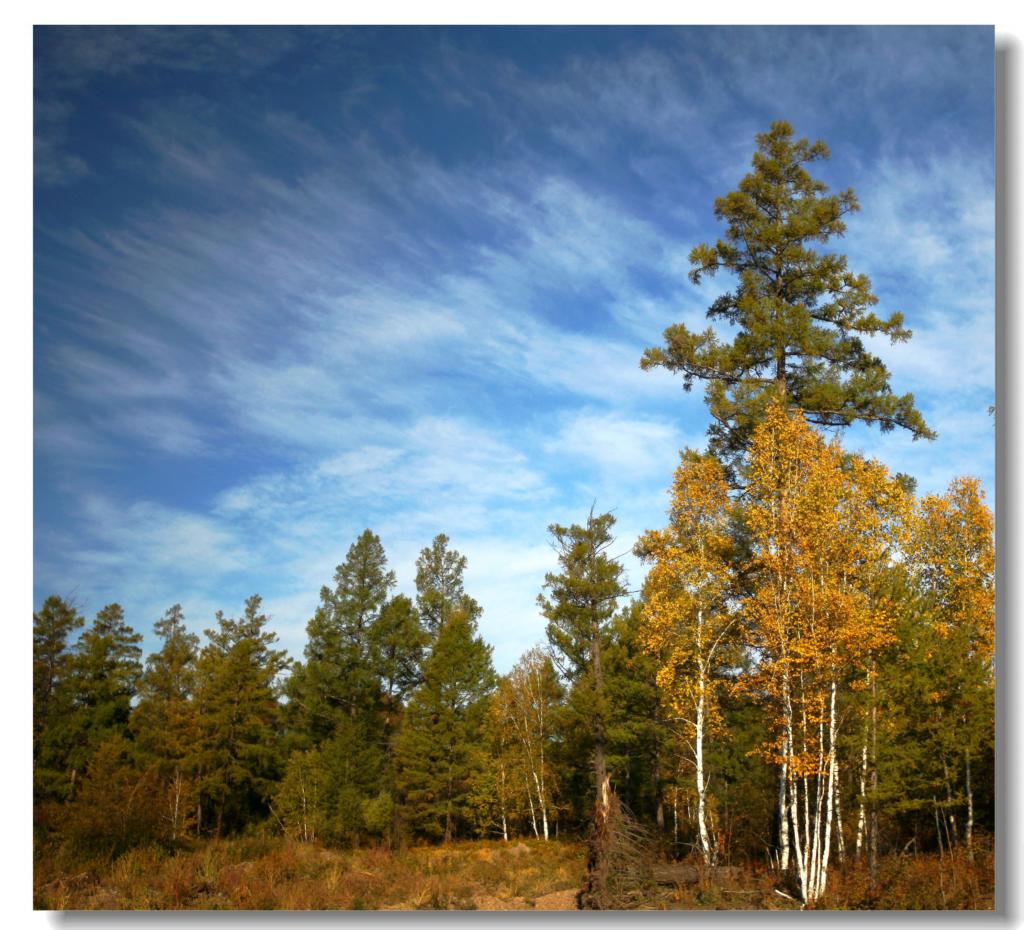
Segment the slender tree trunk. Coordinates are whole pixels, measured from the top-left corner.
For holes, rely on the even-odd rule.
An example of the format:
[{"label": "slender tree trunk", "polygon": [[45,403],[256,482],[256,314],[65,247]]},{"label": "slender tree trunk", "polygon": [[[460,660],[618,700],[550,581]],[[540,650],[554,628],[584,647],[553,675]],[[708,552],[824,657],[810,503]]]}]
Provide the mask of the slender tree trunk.
[{"label": "slender tree trunk", "polygon": [[779,847],[778,864],[780,872],[784,873],[788,870],[790,861],[790,832],[787,811],[788,767],[789,746],[788,739],[783,748],[784,760],[780,768],[778,799],[778,833]]},{"label": "slender tree trunk", "polygon": [[971,780],[971,763],[969,750],[965,748],[965,786],[967,805],[967,816],[965,832],[965,841],[969,857],[973,859],[973,850],[972,846],[974,815],[973,794]]},{"label": "slender tree trunk", "polygon": [[[599,797],[605,783],[607,773],[605,755],[605,742],[603,688],[603,676],[599,630],[595,621],[593,632],[591,648],[594,683],[595,701],[596,705],[594,723],[595,755],[594,759],[595,773],[595,786]],[[596,603],[594,607],[596,613]]]},{"label": "slender tree trunk", "polygon": [[674,845],[678,845],[678,786],[673,784],[673,799],[672,803],[673,815],[673,841]]},{"label": "slender tree trunk", "polygon": [[838,772],[838,765],[836,749],[837,727],[836,704],[837,684],[834,678],[831,685],[829,712],[829,758],[824,831],[824,838],[821,850],[821,863],[817,887],[817,898],[823,894],[826,886],[830,854],[833,817],[833,800],[836,795]]},{"label": "slender tree trunk", "polygon": [[946,757],[944,755],[942,760],[947,801],[947,813],[946,818],[949,824],[948,828],[952,834],[953,842],[955,845],[959,845],[959,836],[955,813],[954,802]]},{"label": "slender tree trunk", "polygon": [[542,781],[535,770],[533,776],[538,796],[538,803],[541,813],[543,836],[545,841],[549,840],[548,822],[546,805],[544,797],[543,786]]},{"label": "slender tree trunk", "polygon": [[855,859],[860,862],[865,837],[866,823],[866,803],[868,760],[868,739],[869,727],[865,722],[864,735],[861,751],[861,762],[859,782],[859,809],[855,839]]},{"label": "slender tree trunk", "polygon": [[[797,872],[801,897],[806,901],[807,887],[807,865],[805,851],[801,842],[799,782],[794,778],[789,781],[789,806],[790,826],[792,833],[792,852]],[[788,761],[792,772],[793,752],[795,741],[794,719],[788,674],[785,674],[783,685],[785,740],[789,755]]]},{"label": "slender tree trunk", "polygon": [[655,818],[659,839],[659,843],[663,841],[663,837],[665,829],[664,800],[661,788],[660,767],[657,749],[656,751],[652,773],[653,787],[656,800],[656,805]]},{"label": "slender tree trunk", "polygon": [[936,799],[933,794],[933,809],[935,820],[936,838],[940,854],[940,861],[943,857],[942,827],[940,821],[939,807]]},{"label": "slender tree trunk", "polygon": [[876,888],[877,880],[878,828],[878,801],[877,797],[878,787],[877,728],[877,682],[874,673],[874,662],[872,659],[871,692],[871,765],[870,777],[871,791],[869,837],[869,869],[870,881],[872,889]]},{"label": "slender tree trunk", "polygon": [[539,773],[535,771],[535,778],[537,785],[542,816],[544,836],[545,841],[549,840],[548,800],[546,795],[545,780],[545,761],[544,746],[546,735],[543,712],[543,699],[540,688],[538,688],[538,704],[541,714],[539,732]]},{"label": "slender tree trunk", "polygon": [[177,840],[180,815],[181,787],[181,772],[179,767],[175,767],[174,789],[172,815],[172,842]]},{"label": "slender tree trunk", "polygon": [[845,864],[846,858],[846,851],[844,831],[842,816],[841,801],[842,788],[840,779],[837,774],[835,785],[835,793],[834,798],[836,825],[836,842],[838,859],[841,866]]},{"label": "slender tree trunk", "polygon": [[539,832],[535,808],[531,789],[527,781],[527,796],[530,813],[531,825],[535,838],[539,838]]},{"label": "slender tree trunk", "polygon": [[698,699],[696,710],[695,753],[695,766],[697,797],[697,812],[698,828],[702,855],[705,865],[714,865],[714,854],[708,834],[706,815],[706,801],[705,797],[706,785],[704,774],[703,755],[704,709],[704,687],[702,679],[700,685],[700,695]]},{"label": "slender tree trunk", "polygon": [[499,794],[499,799],[501,814],[502,829],[503,841],[508,842],[508,834],[506,812],[506,782],[504,762],[503,759],[499,761],[499,774],[501,786]]}]

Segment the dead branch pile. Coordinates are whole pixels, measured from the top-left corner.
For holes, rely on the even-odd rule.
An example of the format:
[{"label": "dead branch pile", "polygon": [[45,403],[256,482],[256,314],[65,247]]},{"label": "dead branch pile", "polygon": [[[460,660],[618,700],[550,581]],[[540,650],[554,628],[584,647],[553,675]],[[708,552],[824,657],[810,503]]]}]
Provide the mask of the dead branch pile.
[{"label": "dead branch pile", "polygon": [[640,904],[652,885],[653,853],[651,839],[644,829],[621,803],[606,778],[595,806],[595,814],[588,840],[588,863],[587,876],[584,886],[577,895],[577,908],[582,909],[630,909]]}]

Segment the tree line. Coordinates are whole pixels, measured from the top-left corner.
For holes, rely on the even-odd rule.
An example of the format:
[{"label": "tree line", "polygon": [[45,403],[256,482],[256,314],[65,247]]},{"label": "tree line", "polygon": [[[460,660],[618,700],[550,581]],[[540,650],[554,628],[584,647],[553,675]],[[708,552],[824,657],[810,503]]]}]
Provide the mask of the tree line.
[{"label": "tree line", "polygon": [[138,635],[115,603],[101,609],[88,626],[69,601],[50,596],[34,616],[34,784],[37,837],[108,855],[146,841],[171,845],[257,829],[330,844],[581,835],[592,827],[610,791],[669,855],[697,854],[708,864],[757,860],[778,871],[806,903],[822,897],[833,862],[863,861],[874,876],[879,855],[903,849],[969,851],[994,825],[994,525],[978,479],[959,477],[941,494],[917,495],[914,479],[843,448],[837,431],[856,420],[933,439],[911,395],[893,395],[885,365],[865,348],[863,336],[910,339],[900,314],[876,317],[869,279],[848,271],[845,257],[810,248],[844,232],[844,217],[859,208],[852,190],[833,195],[805,167],[829,154],[779,121],[758,138],[752,171],[714,209],[727,226],[724,238],[691,251],[693,282],[725,269],[738,285],[713,301],[708,317],[737,331],[731,343],[714,327],[698,334],[677,323],[640,363],[681,372],[685,389],[702,380],[711,421],[707,451],[684,450],[672,480],[666,526],[641,535],[633,550],[649,568],[641,592],[629,593],[621,564],[612,556],[614,516],[592,511],[578,524],[548,527],[557,562],[537,594],[547,640],[526,652],[507,675],[496,675],[479,627],[481,605],[463,589],[466,560],[441,533],[418,555],[414,599],[399,593],[381,541],[369,528],[354,541],[309,622],[303,660],[291,661],[276,645],[257,594],[236,620],[218,612],[202,643],[175,604],[153,627],[161,647],[143,662]]}]

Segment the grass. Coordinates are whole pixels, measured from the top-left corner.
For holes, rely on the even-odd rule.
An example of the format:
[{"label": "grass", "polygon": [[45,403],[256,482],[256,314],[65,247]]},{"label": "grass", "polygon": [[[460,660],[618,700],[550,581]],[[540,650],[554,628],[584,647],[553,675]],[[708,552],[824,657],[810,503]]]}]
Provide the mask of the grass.
[{"label": "grass", "polygon": [[552,906],[559,901],[568,907],[583,878],[584,858],[582,847],[575,843],[528,841],[505,843],[484,841],[456,843],[446,847],[417,847],[393,853],[381,848],[338,850],[281,839],[210,840],[171,853],[157,847],[137,848],[109,862],[69,863],[57,856],[35,862],[34,899],[36,909],[277,909],[300,910],[347,909],[512,909]]},{"label": "grass", "polygon": [[[461,842],[445,847],[414,847],[394,853],[382,848],[340,850],[278,838],[258,837],[203,841],[173,852],[153,846],[134,849],[112,860],[83,862],[60,850],[40,852],[35,863],[34,900],[36,909],[277,909],[300,910],[351,909],[572,909],[584,876],[585,860],[582,844],[562,841]],[[994,867],[991,849],[980,845],[972,859],[962,849],[949,856],[904,854],[880,858],[877,884],[873,888],[865,867],[854,863],[830,871],[828,887],[819,907],[835,909],[991,909],[994,905]],[[776,893],[777,875],[760,868],[705,870],[698,865],[696,883],[653,888],[643,907],[654,909],[794,909],[800,905]]]}]

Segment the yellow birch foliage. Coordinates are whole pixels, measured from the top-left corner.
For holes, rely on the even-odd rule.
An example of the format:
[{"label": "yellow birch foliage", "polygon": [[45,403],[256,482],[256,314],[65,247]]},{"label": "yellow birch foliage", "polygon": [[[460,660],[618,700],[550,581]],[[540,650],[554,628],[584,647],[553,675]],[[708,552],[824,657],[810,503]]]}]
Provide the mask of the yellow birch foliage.
[{"label": "yellow birch foliage", "polygon": [[[763,747],[766,756],[776,762],[789,762],[791,777],[824,773],[830,748],[822,743],[822,730],[828,726],[832,690],[858,669],[864,668],[871,654],[892,640],[893,616],[887,605],[874,597],[875,582],[897,542],[898,529],[910,504],[903,489],[880,463],[845,454],[837,439],[827,444],[798,411],[788,411],[775,402],[754,434],[749,461],[746,518],[753,542],[755,589],[744,610],[760,661],[748,685],[779,707],[776,737]],[[783,756],[785,721],[801,735]]]},{"label": "yellow birch foliage", "polygon": [[729,529],[730,493],[722,466],[715,458],[687,451],[675,475],[671,493],[670,524],[665,530],[650,531],[637,542],[636,553],[652,564],[645,583],[640,639],[645,649],[660,659],[656,678],[666,704],[679,716],[691,721],[697,704],[702,702],[704,727],[711,732],[720,719],[716,695],[722,681],[713,674],[734,619],[727,606],[735,582]]},{"label": "yellow birch foliage", "polygon": [[994,524],[992,512],[984,502],[984,492],[977,478],[962,477],[953,480],[945,494],[923,497],[915,517],[910,545],[910,560],[924,588],[934,600],[933,622],[939,635],[947,637],[956,630],[963,637],[970,652],[991,663],[995,647]]}]

